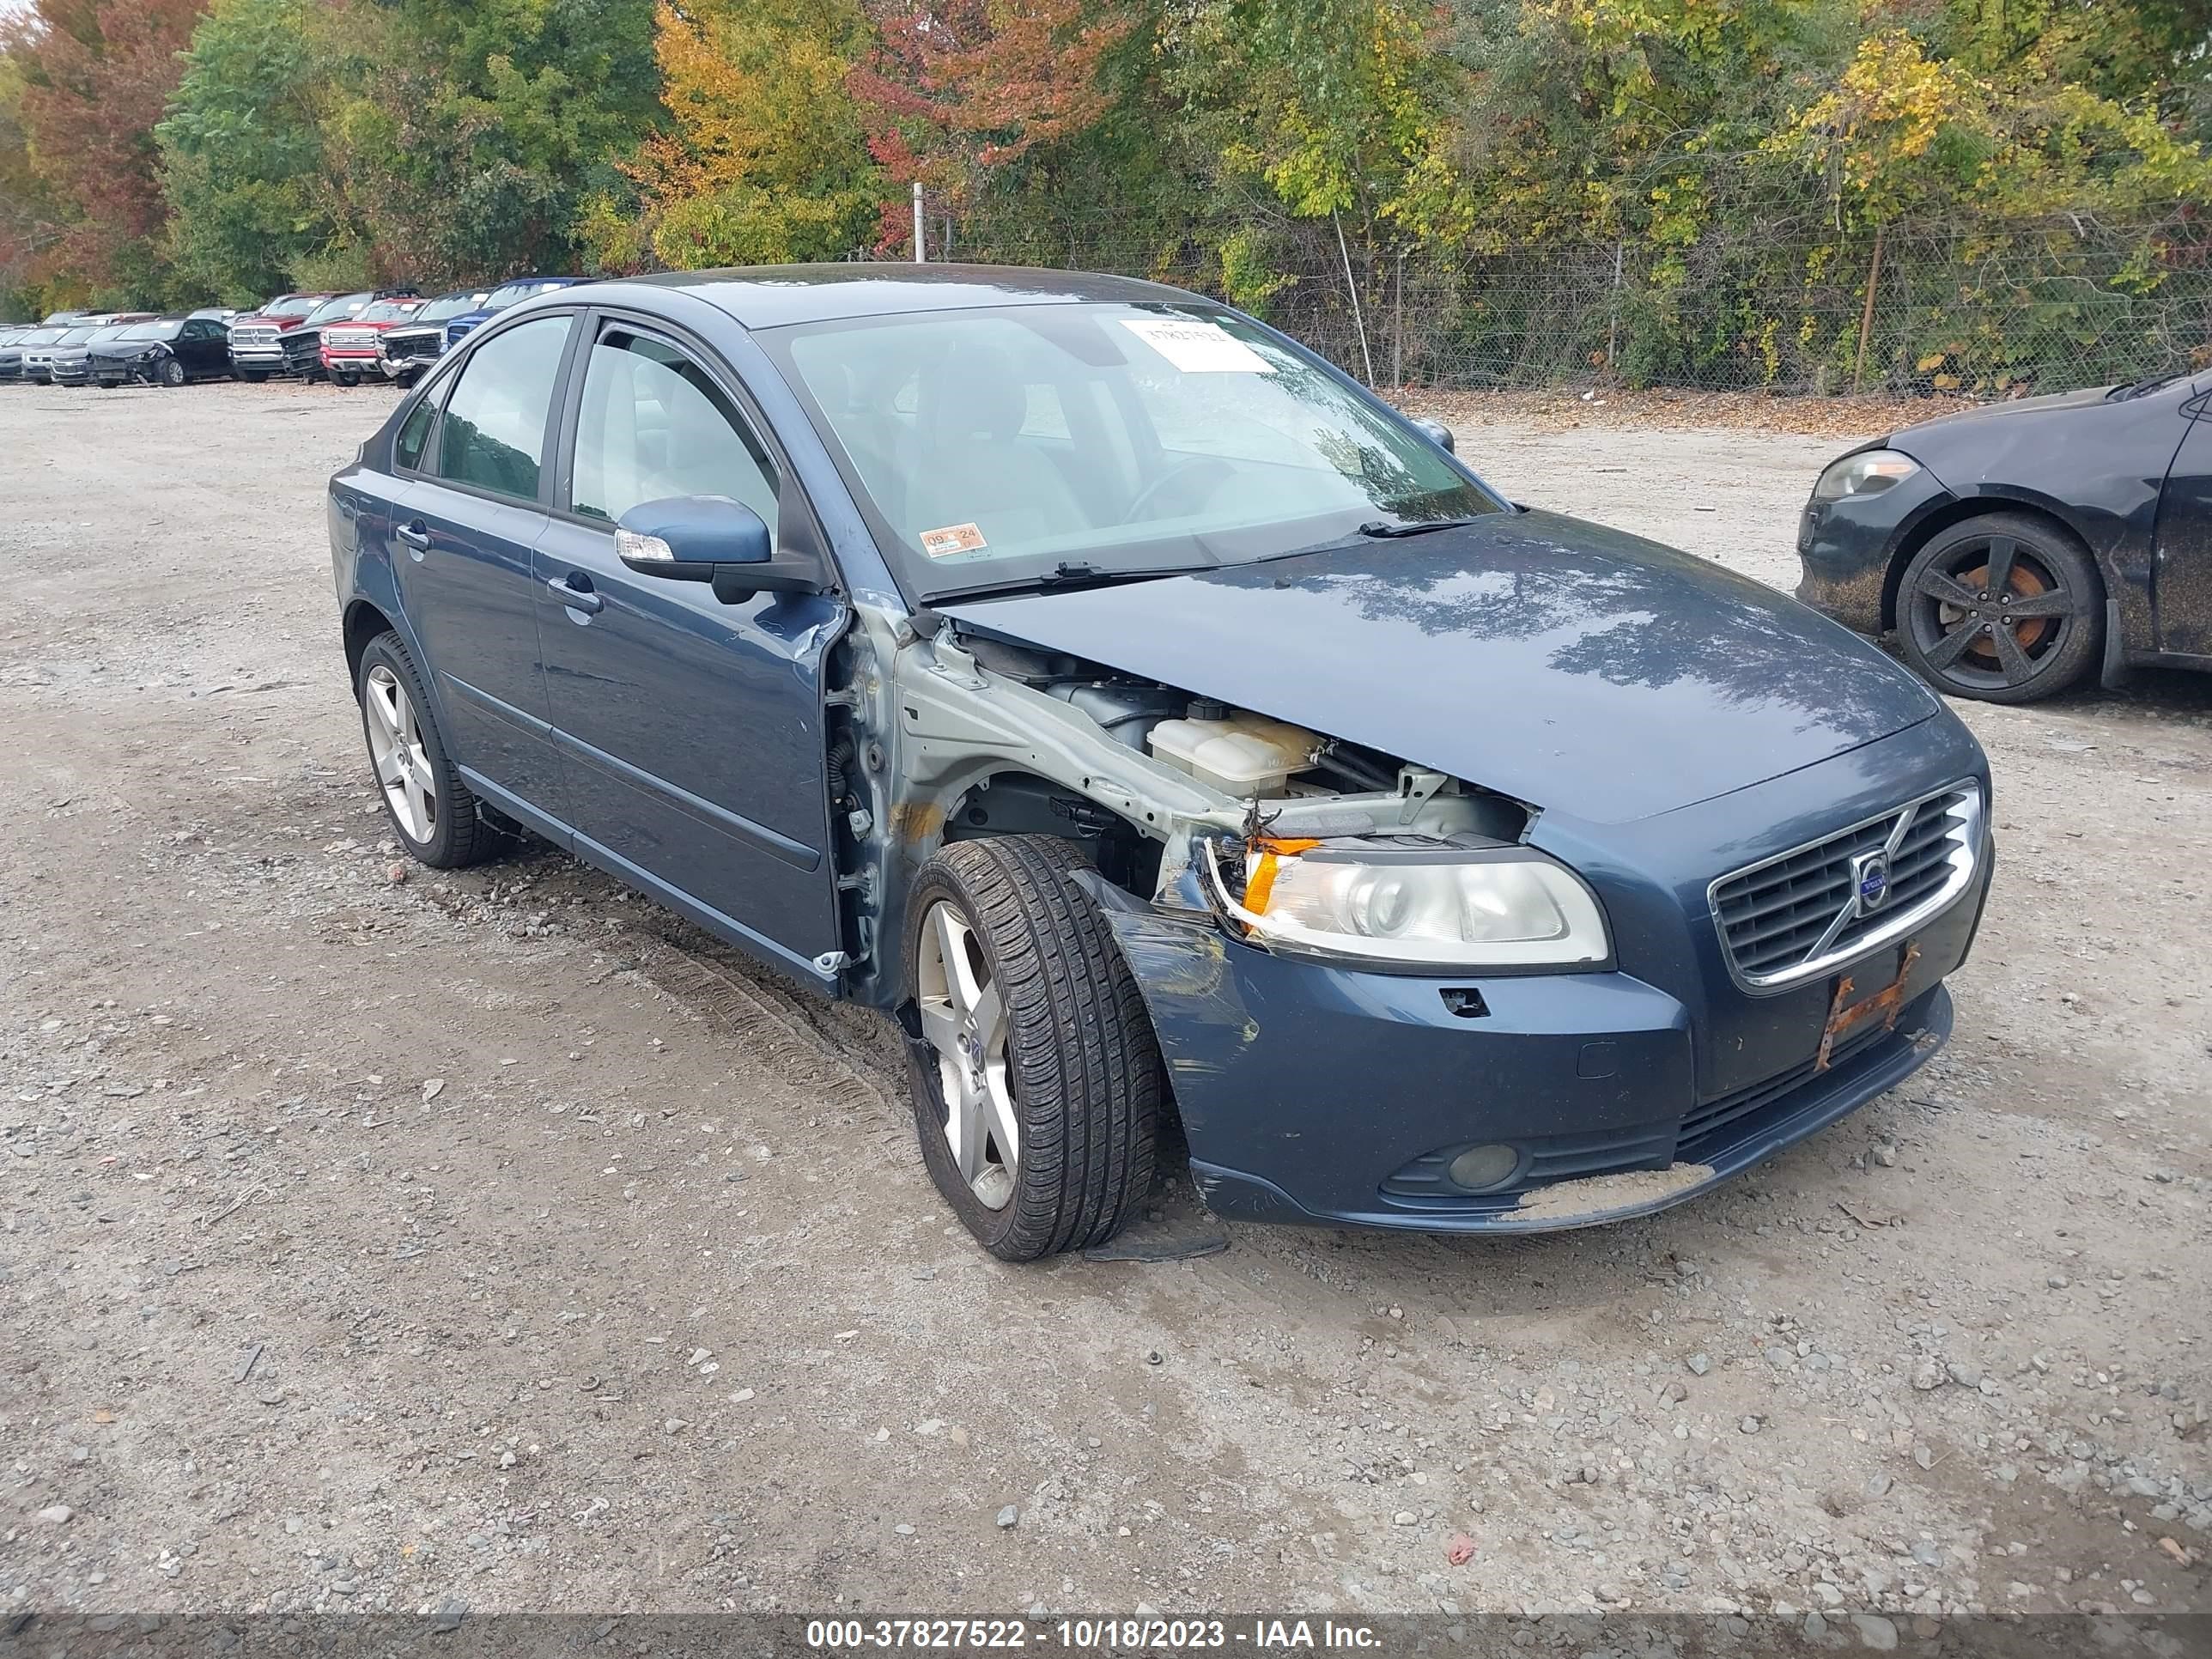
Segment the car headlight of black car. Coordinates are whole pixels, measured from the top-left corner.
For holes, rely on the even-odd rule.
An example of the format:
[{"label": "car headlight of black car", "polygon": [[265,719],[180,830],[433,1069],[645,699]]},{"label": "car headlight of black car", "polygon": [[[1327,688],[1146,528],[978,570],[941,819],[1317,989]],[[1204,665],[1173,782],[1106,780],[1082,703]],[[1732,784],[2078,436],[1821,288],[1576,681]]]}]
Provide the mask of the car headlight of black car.
[{"label": "car headlight of black car", "polygon": [[1877,495],[1919,472],[1919,464],[1908,455],[1892,450],[1876,448],[1845,456],[1829,465],[1818,480],[1813,495],[1815,501],[1827,502]]},{"label": "car headlight of black car", "polygon": [[1255,941],[1272,948],[1387,965],[1513,971],[1601,967],[1612,957],[1602,909],[1587,885],[1569,868],[1526,847],[1414,848],[1358,840],[1279,842],[1263,840],[1244,850],[1243,871],[1235,871],[1235,843],[1229,843],[1231,870],[1224,872],[1218,843],[1202,843],[1201,861],[1209,897],[1228,921]]}]

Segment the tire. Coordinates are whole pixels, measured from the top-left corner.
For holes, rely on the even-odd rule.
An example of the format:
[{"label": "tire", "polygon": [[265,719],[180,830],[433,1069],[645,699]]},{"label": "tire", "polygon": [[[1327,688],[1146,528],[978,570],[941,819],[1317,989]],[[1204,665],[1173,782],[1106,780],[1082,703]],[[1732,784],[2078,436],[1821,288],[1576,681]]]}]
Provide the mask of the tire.
[{"label": "tire", "polygon": [[161,384],[172,388],[181,386],[185,384],[187,377],[184,366],[177,359],[172,358],[163,362],[156,373]]},{"label": "tire", "polygon": [[[1069,876],[1085,862],[1074,844],[1046,836],[1012,836],[948,843],[922,868],[909,894],[904,957],[914,995],[910,1043],[916,1128],[926,1166],[946,1200],[985,1249],[1005,1261],[1026,1261],[1100,1243],[1117,1233],[1139,1208],[1151,1184],[1164,1093],[1162,1061],[1144,1002],[1102,917]],[[954,1146],[955,1115],[975,1131],[965,1167]],[[1010,1170],[1001,1136],[1007,1121],[1015,1146]],[[984,1010],[981,1019],[963,1020],[963,1007]],[[1000,1018],[988,1015],[994,992]]]},{"label": "tire", "polygon": [[333,373],[331,377],[334,385],[342,389],[352,390],[358,387],[361,383],[361,378],[358,374]]},{"label": "tire", "polygon": [[266,371],[240,371],[238,377],[246,384],[258,386],[264,383],[269,377]]},{"label": "tire", "polygon": [[1912,557],[1900,580],[1896,604],[1899,646],[1910,664],[1939,690],[1951,696],[2008,704],[2026,703],[2050,696],[2076,683],[2101,656],[2105,589],[2094,560],[2074,537],[2041,519],[2018,513],[1994,513],[1962,521],[1938,533]]},{"label": "tire", "polygon": [[411,857],[433,868],[459,868],[481,861],[497,849],[499,834],[482,818],[477,802],[446,750],[411,653],[396,632],[386,631],[370,641],[362,655],[355,687],[379,793],[395,836]]}]

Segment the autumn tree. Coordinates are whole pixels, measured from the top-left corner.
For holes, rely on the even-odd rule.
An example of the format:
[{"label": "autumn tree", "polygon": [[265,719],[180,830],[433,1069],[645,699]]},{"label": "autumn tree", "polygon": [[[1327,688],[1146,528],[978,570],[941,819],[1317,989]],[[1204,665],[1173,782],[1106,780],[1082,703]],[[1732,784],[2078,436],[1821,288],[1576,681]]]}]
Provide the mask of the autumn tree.
[{"label": "autumn tree", "polygon": [[17,106],[33,172],[62,215],[63,230],[41,260],[49,271],[80,283],[88,293],[131,301],[167,288],[160,241],[167,215],[155,166],[155,130],[182,71],[181,54],[207,0],[35,0],[7,26],[0,43],[22,80]]},{"label": "autumn tree", "polygon": [[872,218],[879,189],[858,110],[845,87],[854,56],[866,39],[866,22],[853,0],[688,0],[681,6],[662,0],[656,11],[655,55],[662,74],[666,130],[648,138],[623,167],[641,201],[633,215],[611,191],[597,198],[584,222],[585,239],[604,268],[629,270],[653,262],[679,268],[840,258],[856,246]]}]

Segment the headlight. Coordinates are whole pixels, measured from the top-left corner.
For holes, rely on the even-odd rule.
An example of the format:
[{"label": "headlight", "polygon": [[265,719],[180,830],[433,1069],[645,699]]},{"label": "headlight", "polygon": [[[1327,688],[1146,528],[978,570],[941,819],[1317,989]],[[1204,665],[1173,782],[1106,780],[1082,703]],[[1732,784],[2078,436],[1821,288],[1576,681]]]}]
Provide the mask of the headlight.
[{"label": "headlight", "polygon": [[1918,472],[1920,466],[1912,458],[1898,452],[1879,449],[1848,455],[1830,465],[1819,478],[1813,494],[1815,501],[1828,501],[1878,494]]},{"label": "headlight", "polygon": [[1270,946],[1382,963],[1468,969],[1590,967],[1607,962],[1612,951],[1602,915],[1590,890],[1568,868],[1526,848],[1409,849],[1370,842],[1262,842],[1245,854],[1240,897],[1224,878],[1215,842],[1204,843],[1202,858],[1215,902],[1250,935]]}]

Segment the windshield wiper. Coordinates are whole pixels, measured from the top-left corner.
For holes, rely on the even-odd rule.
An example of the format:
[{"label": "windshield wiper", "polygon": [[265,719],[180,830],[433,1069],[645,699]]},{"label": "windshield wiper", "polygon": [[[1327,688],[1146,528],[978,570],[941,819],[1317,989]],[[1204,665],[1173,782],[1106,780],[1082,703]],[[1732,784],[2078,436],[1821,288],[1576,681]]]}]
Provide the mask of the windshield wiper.
[{"label": "windshield wiper", "polygon": [[1042,574],[933,592],[930,601],[988,597],[1001,593],[1042,589],[1064,590],[1210,572],[1223,568],[1217,562],[1193,563],[1117,568],[1077,561],[1061,561],[1051,570]]},{"label": "windshield wiper", "polygon": [[1383,538],[1397,538],[1416,536],[1433,532],[1468,526],[1479,522],[1474,517],[1450,517],[1447,518],[1406,522],[1371,521],[1358,526],[1358,533],[1364,537]]},{"label": "windshield wiper", "polygon": [[2106,401],[2127,401],[2145,396],[2185,377],[2183,371],[2172,371],[2154,375],[2132,383],[2114,388],[2106,397]]}]

